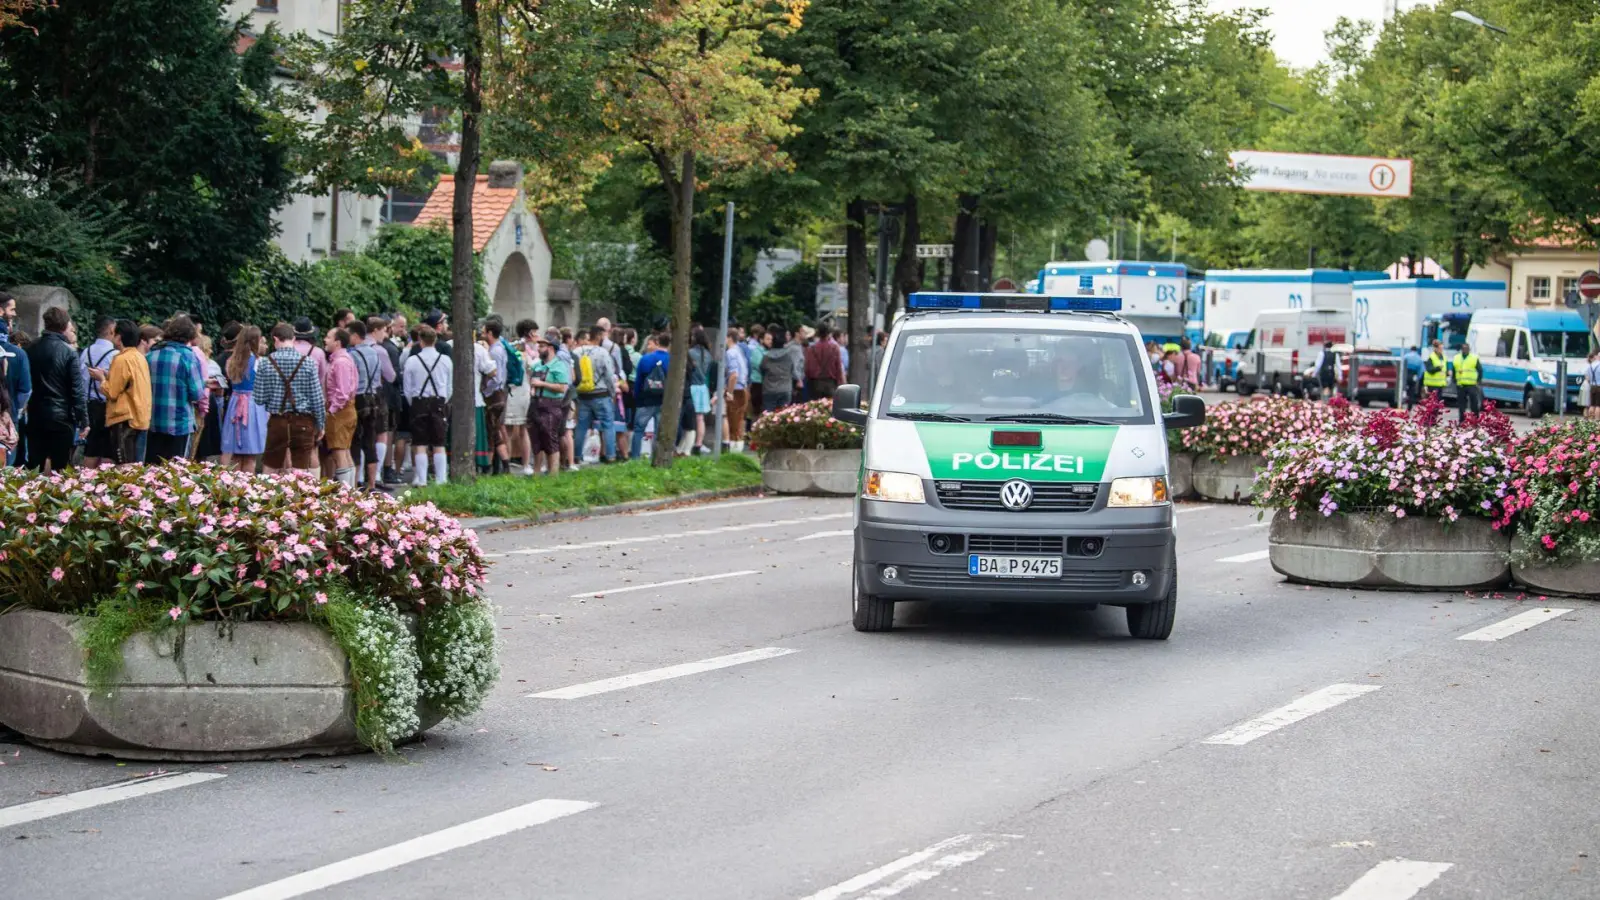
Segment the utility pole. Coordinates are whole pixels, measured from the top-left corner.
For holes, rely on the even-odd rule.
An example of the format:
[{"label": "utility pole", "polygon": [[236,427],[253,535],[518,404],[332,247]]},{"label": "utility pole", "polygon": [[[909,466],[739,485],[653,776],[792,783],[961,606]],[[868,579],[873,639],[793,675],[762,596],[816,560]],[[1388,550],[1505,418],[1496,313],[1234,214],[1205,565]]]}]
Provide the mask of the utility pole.
[{"label": "utility pole", "polygon": [[726,207],[724,253],[720,315],[717,341],[714,351],[714,357],[719,363],[717,367],[719,384],[710,385],[713,402],[713,431],[712,458],[719,459],[722,451],[722,429],[726,413],[725,387],[727,380],[726,340],[728,331],[735,204],[730,200]]}]

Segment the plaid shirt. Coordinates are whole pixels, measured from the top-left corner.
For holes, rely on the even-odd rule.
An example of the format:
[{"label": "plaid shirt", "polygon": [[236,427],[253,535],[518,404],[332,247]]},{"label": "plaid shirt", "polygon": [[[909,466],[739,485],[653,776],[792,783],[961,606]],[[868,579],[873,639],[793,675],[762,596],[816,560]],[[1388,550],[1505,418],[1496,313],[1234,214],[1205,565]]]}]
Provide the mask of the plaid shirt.
[{"label": "plaid shirt", "polygon": [[152,395],[150,431],[175,436],[191,434],[195,429],[193,407],[200,402],[204,389],[204,374],[195,353],[188,345],[162,341],[150,351],[147,361],[150,372]]},{"label": "plaid shirt", "polygon": [[313,414],[319,431],[325,428],[326,401],[323,387],[313,360],[303,356],[294,348],[280,348],[258,364],[254,398],[271,416],[283,413]]}]

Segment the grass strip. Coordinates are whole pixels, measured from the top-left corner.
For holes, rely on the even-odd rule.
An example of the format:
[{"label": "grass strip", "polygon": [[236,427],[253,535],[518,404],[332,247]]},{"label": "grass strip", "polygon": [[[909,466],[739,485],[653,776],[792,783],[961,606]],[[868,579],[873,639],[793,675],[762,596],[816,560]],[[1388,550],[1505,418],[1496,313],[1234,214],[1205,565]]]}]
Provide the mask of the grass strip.
[{"label": "grass strip", "polygon": [[665,498],[703,491],[750,487],[761,484],[760,463],[751,455],[727,453],[715,461],[709,457],[685,457],[677,459],[670,468],[658,469],[641,460],[611,465],[589,465],[576,472],[562,472],[553,476],[532,476],[508,475],[478,478],[470,484],[452,483],[411,490],[405,496],[408,502],[431,502],[446,512],[460,516],[519,518],[572,509],[585,509],[635,501]]}]

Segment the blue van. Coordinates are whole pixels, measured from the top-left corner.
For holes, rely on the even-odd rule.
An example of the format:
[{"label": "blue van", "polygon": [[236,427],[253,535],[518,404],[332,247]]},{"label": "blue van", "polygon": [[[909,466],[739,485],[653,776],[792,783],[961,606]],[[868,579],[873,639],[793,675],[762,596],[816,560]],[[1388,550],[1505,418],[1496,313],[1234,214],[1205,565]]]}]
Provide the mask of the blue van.
[{"label": "blue van", "polygon": [[1530,417],[1537,418],[1554,409],[1557,361],[1567,360],[1567,409],[1575,408],[1593,338],[1583,316],[1572,310],[1515,308],[1474,311],[1471,318],[1466,339],[1481,359],[1483,395],[1501,405],[1520,404]]}]

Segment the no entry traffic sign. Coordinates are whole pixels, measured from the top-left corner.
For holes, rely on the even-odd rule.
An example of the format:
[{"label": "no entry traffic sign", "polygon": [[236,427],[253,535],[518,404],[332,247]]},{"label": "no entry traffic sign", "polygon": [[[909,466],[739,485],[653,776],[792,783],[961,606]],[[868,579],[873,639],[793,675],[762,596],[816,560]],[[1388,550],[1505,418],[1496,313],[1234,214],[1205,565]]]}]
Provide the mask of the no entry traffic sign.
[{"label": "no entry traffic sign", "polygon": [[1577,282],[1578,293],[1586,300],[1591,302],[1600,299],[1600,272],[1589,270],[1581,274]]}]

